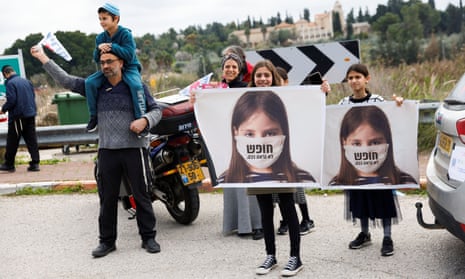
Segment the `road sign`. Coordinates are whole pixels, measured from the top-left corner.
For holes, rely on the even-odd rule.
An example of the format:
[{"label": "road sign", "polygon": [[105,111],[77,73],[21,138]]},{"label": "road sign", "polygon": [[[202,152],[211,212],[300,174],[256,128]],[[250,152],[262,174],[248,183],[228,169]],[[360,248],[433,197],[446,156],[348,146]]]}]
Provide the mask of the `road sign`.
[{"label": "road sign", "polygon": [[267,50],[249,51],[246,52],[247,61],[254,64],[263,59],[268,59],[272,61],[275,66],[279,66],[283,68],[288,72],[289,82],[290,85],[297,85],[302,84],[303,80],[309,75],[318,71],[330,83],[338,83],[344,80],[347,68],[354,63],[360,63],[360,49],[358,40],[351,40],[349,41],[333,42],[310,45],[276,48]]},{"label": "road sign", "polygon": [[[18,54],[16,55],[6,55],[0,56],[0,70],[4,65],[8,65],[12,66],[17,74],[24,78],[26,78],[26,74],[25,72],[23,58],[21,49],[18,49]],[[6,92],[5,86],[4,84],[5,80],[2,74],[0,74],[0,96],[5,95],[5,90]]]}]

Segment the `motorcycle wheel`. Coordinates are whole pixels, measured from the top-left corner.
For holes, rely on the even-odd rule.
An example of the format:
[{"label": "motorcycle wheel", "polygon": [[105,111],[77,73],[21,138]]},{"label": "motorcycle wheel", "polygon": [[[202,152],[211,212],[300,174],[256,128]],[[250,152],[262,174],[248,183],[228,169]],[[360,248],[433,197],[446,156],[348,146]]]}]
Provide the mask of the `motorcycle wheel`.
[{"label": "motorcycle wheel", "polygon": [[170,188],[171,190],[171,197],[173,198],[173,202],[167,203],[166,207],[169,213],[178,223],[186,225],[191,224],[197,217],[199,212],[200,204],[198,189],[196,187],[190,188],[183,185],[182,182],[178,176],[173,176],[175,183],[172,183]]}]

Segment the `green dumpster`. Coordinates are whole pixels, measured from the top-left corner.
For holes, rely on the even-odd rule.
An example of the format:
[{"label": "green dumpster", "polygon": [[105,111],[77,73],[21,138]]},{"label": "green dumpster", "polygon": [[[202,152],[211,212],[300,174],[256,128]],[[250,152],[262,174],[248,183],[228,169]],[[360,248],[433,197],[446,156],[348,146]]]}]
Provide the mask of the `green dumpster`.
[{"label": "green dumpster", "polygon": [[57,104],[58,115],[59,125],[74,124],[78,124],[87,123],[89,120],[89,114],[85,97],[82,96],[76,93],[68,92],[64,92],[55,94],[52,104]]}]

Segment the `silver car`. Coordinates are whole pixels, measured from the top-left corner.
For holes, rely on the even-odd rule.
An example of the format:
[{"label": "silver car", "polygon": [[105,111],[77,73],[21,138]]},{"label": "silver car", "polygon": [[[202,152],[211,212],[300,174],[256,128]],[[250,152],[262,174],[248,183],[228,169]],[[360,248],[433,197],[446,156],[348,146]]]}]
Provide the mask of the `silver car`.
[{"label": "silver car", "polygon": [[431,154],[428,162],[426,171],[427,185],[427,191],[429,199],[429,205],[435,218],[435,224],[425,224],[422,219],[421,210],[421,204],[417,204],[417,217],[419,223],[426,228],[434,229],[439,228],[444,228],[457,237],[465,242],[465,74],[451,92],[444,100],[438,108],[435,114],[435,124],[438,131],[435,146]]}]

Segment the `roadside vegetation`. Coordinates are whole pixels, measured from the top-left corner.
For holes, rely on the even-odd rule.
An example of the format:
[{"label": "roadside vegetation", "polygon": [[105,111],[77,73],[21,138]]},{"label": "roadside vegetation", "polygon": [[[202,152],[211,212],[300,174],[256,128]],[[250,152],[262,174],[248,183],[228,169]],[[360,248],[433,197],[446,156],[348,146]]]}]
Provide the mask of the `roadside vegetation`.
[{"label": "roadside vegetation", "polygon": [[65,187],[58,188],[52,187],[33,187],[27,186],[17,190],[15,193],[8,194],[5,196],[17,196],[38,195],[61,194],[87,194],[91,193],[92,194],[97,193],[97,189],[87,189],[78,183],[77,185],[73,185]]}]

